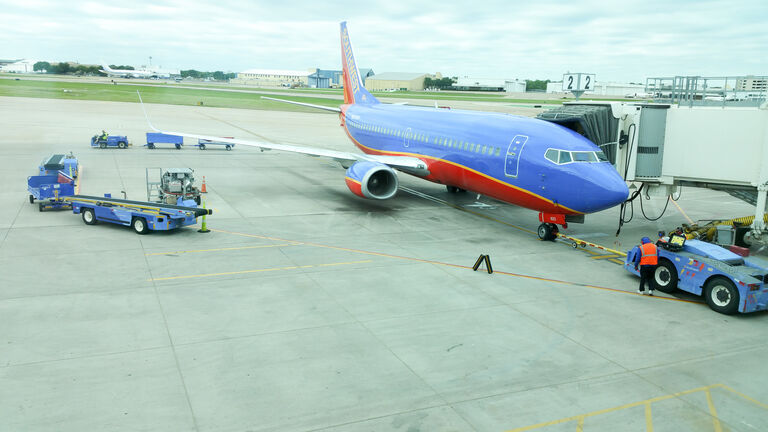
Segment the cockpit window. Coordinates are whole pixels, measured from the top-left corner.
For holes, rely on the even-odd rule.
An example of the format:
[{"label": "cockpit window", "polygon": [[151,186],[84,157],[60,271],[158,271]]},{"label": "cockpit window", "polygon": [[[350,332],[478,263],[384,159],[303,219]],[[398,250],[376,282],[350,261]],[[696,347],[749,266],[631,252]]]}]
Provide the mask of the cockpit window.
[{"label": "cockpit window", "polygon": [[549,148],[545,153],[545,158],[556,164],[583,163],[588,163],[607,162],[609,161],[605,154],[601,151],[568,151]]},{"label": "cockpit window", "polygon": [[575,162],[596,162],[597,158],[594,152],[576,151],[577,152],[572,152],[573,158]]},{"label": "cockpit window", "polygon": [[558,163],[558,150],[552,149],[548,149],[545,154],[545,157],[549,160],[555,163]]}]

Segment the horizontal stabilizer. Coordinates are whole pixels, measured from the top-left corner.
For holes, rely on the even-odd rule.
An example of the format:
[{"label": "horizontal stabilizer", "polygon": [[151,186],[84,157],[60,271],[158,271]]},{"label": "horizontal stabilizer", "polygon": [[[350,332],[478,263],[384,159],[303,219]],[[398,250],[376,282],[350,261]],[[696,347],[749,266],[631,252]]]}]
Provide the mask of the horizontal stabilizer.
[{"label": "horizontal stabilizer", "polygon": [[318,109],[330,111],[340,113],[341,109],[338,108],[312,104],[301,102],[287,100],[269,97],[263,96],[260,98],[270,100],[302,106]]}]

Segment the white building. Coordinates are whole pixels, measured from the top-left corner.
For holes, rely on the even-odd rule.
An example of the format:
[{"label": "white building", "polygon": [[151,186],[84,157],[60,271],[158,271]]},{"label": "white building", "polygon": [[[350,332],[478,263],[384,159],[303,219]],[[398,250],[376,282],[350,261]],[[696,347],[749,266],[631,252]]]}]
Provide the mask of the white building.
[{"label": "white building", "polygon": [[524,92],[526,91],[526,82],[523,80],[511,79],[489,78],[465,77],[461,77],[451,86],[457,90],[484,91]]},{"label": "white building", "polygon": [[[600,81],[594,83],[594,90],[584,92],[585,96],[593,95],[604,96],[629,97],[646,97],[645,86],[642,84],[616,83],[610,82],[598,82]],[[570,92],[561,90],[563,85],[562,81],[555,82],[549,82],[547,85],[546,93],[559,93],[570,94]]]},{"label": "white building", "polygon": [[237,73],[237,78],[229,81],[233,83],[253,85],[268,87],[279,87],[308,86],[309,76],[317,71],[313,69],[303,71],[297,70],[254,69],[250,69]]},{"label": "white building", "polygon": [[34,73],[33,67],[36,62],[37,61],[33,60],[24,59],[16,62],[1,66],[0,67],[0,72],[11,73]]}]

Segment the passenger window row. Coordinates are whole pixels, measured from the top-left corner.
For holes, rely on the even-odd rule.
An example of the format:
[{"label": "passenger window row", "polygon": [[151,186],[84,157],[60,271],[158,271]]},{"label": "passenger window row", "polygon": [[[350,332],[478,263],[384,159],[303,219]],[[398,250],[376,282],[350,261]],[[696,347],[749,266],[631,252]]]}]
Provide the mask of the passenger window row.
[{"label": "passenger window row", "polygon": [[[501,153],[501,148],[492,146],[476,144],[461,140],[439,137],[433,137],[431,141],[433,145],[452,148],[468,152],[499,156]],[[417,133],[379,126],[366,124],[360,124],[349,120],[348,124],[354,128],[375,133],[403,138],[424,143],[429,143],[430,139],[429,135],[421,133]]]},{"label": "passenger window row", "polygon": [[556,164],[566,164],[574,162],[586,162],[590,163],[599,162],[605,162],[609,161],[603,151],[568,151],[549,148],[545,154],[545,158]]}]

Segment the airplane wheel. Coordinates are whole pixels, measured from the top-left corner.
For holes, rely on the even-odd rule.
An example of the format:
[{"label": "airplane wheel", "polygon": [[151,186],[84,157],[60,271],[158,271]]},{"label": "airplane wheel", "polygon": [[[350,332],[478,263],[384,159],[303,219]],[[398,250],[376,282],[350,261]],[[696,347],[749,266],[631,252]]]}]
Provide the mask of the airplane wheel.
[{"label": "airplane wheel", "polygon": [[718,276],[707,282],[704,288],[704,295],[706,302],[711,309],[717,312],[730,315],[737,312],[739,301],[739,292],[730,280],[722,276]]},{"label": "airplane wheel", "polygon": [[653,289],[666,293],[673,293],[677,290],[678,276],[675,266],[669,261],[665,259],[660,259],[658,264],[654,272],[653,277],[650,282]]},{"label": "airplane wheel", "polygon": [[557,232],[557,227],[551,224],[547,223],[543,223],[539,225],[537,232],[538,235],[541,240],[549,241],[554,240]]},{"label": "airplane wheel", "polygon": [[132,222],[132,226],[136,233],[141,234],[141,235],[146,234],[149,230],[145,219],[140,217],[135,217]]},{"label": "airplane wheel", "polygon": [[459,192],[459,188],[454,186],[446,186],[447,191],[450,193],[457,193]]},{"label": "airplane wheel", "polygon": [[95,218],[95,214],[93,209],[89,208],[83,208],[81,212],[84,223],[88,225],[92,225],[96,224],[97,220]]}]

